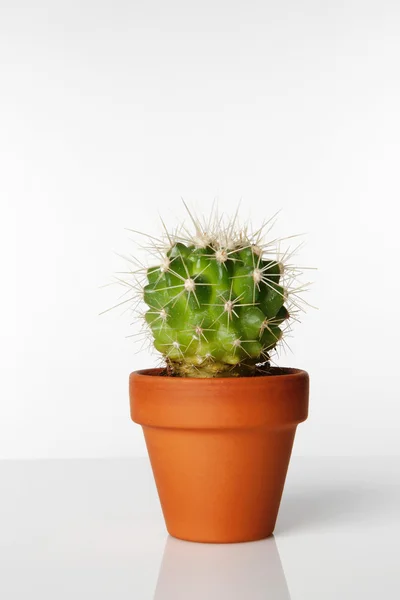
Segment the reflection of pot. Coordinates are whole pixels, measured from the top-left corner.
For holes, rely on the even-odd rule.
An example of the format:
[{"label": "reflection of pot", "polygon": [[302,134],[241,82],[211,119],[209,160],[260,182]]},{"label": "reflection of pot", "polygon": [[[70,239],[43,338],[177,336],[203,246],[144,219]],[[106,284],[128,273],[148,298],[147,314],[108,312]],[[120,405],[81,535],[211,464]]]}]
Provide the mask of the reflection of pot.
[{"label": "reflection of pot", "polygon": [[303,371],[292,369],[272,369],[269,376],[201,379],[161,376],[161,370],[154,369],[132,373],[130,379],[131,414],[134,421],[142,425],[168,532],[175,537],[198,542],[247,542],[269,537],[274,529],[297,425],[306,419],[308,408],[308,375]]},{"label": "reflection of pot", "polygon": [[223,545],[187,543],[168,536],[158,579],[154,600],[290,600],[290,595],[274,537],[251,543]]}]

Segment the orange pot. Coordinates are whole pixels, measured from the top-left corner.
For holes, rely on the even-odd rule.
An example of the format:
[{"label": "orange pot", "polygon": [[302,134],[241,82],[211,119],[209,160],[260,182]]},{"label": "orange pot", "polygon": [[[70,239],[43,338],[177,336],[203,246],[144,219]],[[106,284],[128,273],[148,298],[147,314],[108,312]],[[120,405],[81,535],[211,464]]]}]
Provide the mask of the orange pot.
[{"label": "orange pot", "polygon": [[130,377],[131,419],[142,426],[168,532],[173,536],[185,540],[214,543],[243,542],[265,538],[273,534],[297,425],[307,418],[309,379],[305,371],[294,369],[272,369],[272,375],[252,377],[197,379],[162,376],[160,368],[133,372]]}]

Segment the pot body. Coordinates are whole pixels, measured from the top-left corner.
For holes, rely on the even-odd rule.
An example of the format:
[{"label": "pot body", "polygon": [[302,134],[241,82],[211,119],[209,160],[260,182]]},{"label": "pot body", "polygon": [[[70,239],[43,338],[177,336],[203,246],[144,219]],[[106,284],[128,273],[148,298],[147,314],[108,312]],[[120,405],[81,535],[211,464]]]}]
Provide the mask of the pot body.
[{"label": "pot body", "polygon": [[196,542],[220,543],[254,541],[270,536],[274,530],[297,425],[307,418],[309,380],[306,372],[293,369],[276,369],[274,375],[255,377],[196,379],[161,376],[161,370],[154,369],[131,373],[130,379],[131,418],[142,426],[168,533],[175,537]]}]

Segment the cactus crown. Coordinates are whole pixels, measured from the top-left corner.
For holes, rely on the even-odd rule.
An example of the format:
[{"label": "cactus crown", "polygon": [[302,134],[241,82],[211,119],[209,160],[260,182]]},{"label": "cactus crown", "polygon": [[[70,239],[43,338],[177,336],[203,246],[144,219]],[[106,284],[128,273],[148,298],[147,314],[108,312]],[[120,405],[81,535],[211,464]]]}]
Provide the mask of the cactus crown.
[{"label": "cactus crown", "polygon": [[167,234],[161,245],[150,238],[154,254],[158,257],[157,263],[144,271],[145,279],[141,287],[141,298],[147,306],[144,315],[145,327],[150,333],[154,346],[164,357],[168,374],[186,377],[217,377],[254,375],[269,368],[271,353],[282,340],[288,324],[301,307],[298,295],[299,288],[293,288],[299,269],[287,264],[288,252],[283,255],[278,252],[279,241],[264,242],[264,231],[269,229],[270,221],[251,234],[248,226],[238,227],[237,215],[230,222],[214,213],[208,224],[203,224],[189,213],[194,226],[193,236],[185,227],[175,234]]}]

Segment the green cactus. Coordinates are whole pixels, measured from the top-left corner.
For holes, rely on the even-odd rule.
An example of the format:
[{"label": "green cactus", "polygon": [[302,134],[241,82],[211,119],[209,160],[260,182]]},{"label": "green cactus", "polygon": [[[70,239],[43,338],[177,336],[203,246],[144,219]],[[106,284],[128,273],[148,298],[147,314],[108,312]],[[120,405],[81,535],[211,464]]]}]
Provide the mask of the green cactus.
[{"label": "green cactus", "polygon": [[256,374],[259,364],[269,364],[270,354],[282,337],[281,324],[289,318],[289,312],[285,305],[289,291],[282,284],[283,265],[279,260],[267,258],[257,236],[249,236],[242,231],[234,235],[231,228],[226,228],[221,232],[208,233],[195,222],[196,234],[193,238],[168,236],[169,248],[162,256],[159,264],[147,269],[147,282],[143,290],[143,298],[147,308],[144,318],[151,330],[154,346],[164,357],[170,374],[189,377],[211,377],[244,376]]}]

